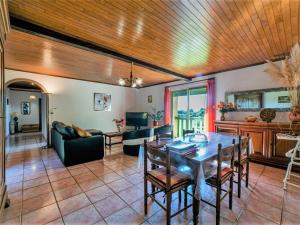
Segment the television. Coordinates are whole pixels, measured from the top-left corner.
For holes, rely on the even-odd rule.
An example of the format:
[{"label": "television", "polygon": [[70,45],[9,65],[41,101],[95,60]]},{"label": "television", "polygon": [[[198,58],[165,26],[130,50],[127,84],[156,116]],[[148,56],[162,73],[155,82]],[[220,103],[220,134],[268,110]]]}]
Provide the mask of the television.
[{"label": "television", "polygon": [[142,126],[148,126],[148,113],[146,112],[126,112],[126,126],[133,126],[136,128],[134,129],[138,129]]}]

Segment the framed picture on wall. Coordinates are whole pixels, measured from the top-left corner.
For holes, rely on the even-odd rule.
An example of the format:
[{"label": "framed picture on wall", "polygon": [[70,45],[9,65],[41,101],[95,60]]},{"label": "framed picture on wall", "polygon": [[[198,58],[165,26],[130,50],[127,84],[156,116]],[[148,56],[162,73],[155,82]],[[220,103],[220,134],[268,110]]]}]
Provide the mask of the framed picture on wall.
[{"label": "framed picture on wall", "polygon": [[22,102],[21,105],[21,113],[24,115],[30,115],[31,111],[31,107],[30,102]]},{"label": "framed picture on wall", "polygon": [[94,93],[94,111],[111,111],[111,95],[102,93]]},{"label": "framed picture on wall", "polygon": [[148,98],[148,103],[152,103],[152,95],[149,95]]}]

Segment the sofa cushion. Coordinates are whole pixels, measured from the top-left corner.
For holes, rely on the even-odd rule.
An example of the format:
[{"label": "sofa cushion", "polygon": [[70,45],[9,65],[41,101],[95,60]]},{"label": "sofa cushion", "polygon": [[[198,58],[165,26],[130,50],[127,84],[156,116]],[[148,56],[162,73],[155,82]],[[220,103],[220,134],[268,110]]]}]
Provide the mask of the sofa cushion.
[{"label": "sofa cushion", "polygon": [[69,126],[67,126],[61,123],[57,123],[54,128],[62,135],[64,139],[69,139],[67,140],[77,138],[77,136],[73,128]]},{"label": "sofa cushion", "polygon": [[78,136],[81,137],[90,137],[93,135],[87,131],[80,128],[74,125],[72,125],[72,127],[75,131]]}]

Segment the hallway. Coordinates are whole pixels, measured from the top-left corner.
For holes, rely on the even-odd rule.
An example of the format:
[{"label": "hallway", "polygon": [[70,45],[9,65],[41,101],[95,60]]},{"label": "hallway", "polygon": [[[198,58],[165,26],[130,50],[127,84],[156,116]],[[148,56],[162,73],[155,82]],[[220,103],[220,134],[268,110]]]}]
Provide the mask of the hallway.
[{"label": "hallway", "polygon": [[36,132],[32,133],[19,133],[11,135],[6,139],[6,153],[11,153],[24,151],[28,151],[34,149],[40,148],[47,145],[46,139],[43,136],[41,132]]}]

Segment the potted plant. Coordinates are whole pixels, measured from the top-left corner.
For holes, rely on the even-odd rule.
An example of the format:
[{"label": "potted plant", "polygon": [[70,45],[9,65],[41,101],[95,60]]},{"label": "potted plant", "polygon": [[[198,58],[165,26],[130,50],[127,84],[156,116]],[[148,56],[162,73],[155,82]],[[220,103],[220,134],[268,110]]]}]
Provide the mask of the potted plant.
[{"label": "potted plant", "polygon": [[300,47],[298,43],[293,46],[290,52],[290,56],[281,61],[281,67],[278,66],[271,61],[267,60],[267,69],[264,71],[268,73],[276,80],[280,80],[282,84],[286,86],[289,94],[291,105],[291,109],[289,115],[289,119],[293,122],[300,122],[300,114],[299,95],[300,73]]},{"label": "potted plant", "polygon": [[153,127],[157,127],[159,125],[159,121],[161,121],[163,117],[163,112],[164,112],[163,110],[159,111],[156,110],[156,108],[153,108],[152,111],[152,113],[148,113],[149,117],[151,118],[153,123]]},{"label": "potted plant", "polygon": [[122,118],[120,119],[113,119],[113,123],[114,121],[117,127],[118,131],[118,132],[122,132],[124,127],[124,119]]},{"label": "potted plant", "polygon": [[236,106],[232,103],[226,103],[222,101],[221,101],[217,104],[217,108],[221,114],[220,120],[223,121],[225,121],[225,114],[229,112],[232,112],[236,110]]}]

